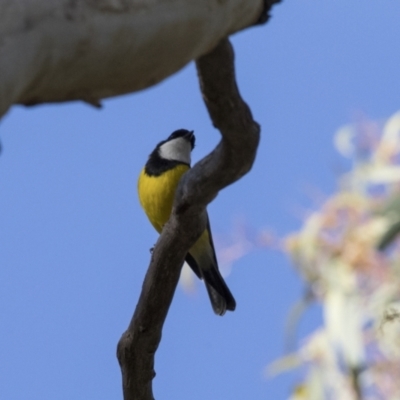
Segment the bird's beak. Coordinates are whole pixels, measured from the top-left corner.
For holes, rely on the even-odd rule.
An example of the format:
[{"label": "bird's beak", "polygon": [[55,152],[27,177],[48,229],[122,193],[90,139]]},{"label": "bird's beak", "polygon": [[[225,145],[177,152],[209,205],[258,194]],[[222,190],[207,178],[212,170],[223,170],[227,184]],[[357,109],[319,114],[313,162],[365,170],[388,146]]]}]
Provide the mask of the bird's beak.
[{"label": "bird's beak", "polygon": [[195,145],[195,138],[194,131],[188,131],[188,132],[185,136],[185,137],[191,144],[191,145],[192,151]]},{"label": "bird's beak", "polygon": [[190,140],[192,139],[194,135],[194,131],[187,131],[189,132],[185,134],[185,137]]}]

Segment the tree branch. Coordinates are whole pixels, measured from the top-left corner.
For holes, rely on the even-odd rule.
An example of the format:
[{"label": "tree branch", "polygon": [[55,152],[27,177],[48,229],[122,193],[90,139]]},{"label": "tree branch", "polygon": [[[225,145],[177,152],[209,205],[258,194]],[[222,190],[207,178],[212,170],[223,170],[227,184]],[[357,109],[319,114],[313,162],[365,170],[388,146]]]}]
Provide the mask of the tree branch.
[{"label": "tree branch", "polygon": [[151,86],[177,71],[189,62],[213,48],[222,38],[252,25],[263,16],[270,7],[264,0],[155,0],[149,1],[119,0],[0,0],[0,118],[14,104],[32,105],[41,103],[80,100],[96,105],[101,99],[135,91]]},{"label": "tree branch", "polygon": [[218,191],[237,180],[250,170],[254,160],[259,140],[260,127],[253,119],[249,108],[240,96],[235,79],[233,50],[228,40],[224,39],[212,52],[200,58],[197,62],[197,67],[202,94],[214,126],[220,130],[222,139],[214,151],[199,162],[184,176],[179,184],[172,213],[154,249],[136,309],[128,328],[118,343],[117,355],[122,371],[124,400],[153,400],[152,381],[155,375],[154,368],[154,356],[161,339],[162,328],[172,300],[186,253],[205,228],[205,210],[208,203],[217,195]]}]

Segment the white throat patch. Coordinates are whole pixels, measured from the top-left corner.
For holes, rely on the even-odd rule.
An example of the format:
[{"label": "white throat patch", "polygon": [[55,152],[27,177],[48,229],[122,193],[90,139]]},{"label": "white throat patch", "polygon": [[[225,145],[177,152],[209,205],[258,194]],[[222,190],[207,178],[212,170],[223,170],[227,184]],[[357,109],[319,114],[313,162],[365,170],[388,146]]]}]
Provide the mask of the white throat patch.
[{"label": "white throat patch", "polygon": [[191,161],[191,145],[189,141],[181,137],[178,137],[167,142],[160,146],[158,150],[159,154],[161,158],[173,161],[177,161],[185,163],[190,165]]}]

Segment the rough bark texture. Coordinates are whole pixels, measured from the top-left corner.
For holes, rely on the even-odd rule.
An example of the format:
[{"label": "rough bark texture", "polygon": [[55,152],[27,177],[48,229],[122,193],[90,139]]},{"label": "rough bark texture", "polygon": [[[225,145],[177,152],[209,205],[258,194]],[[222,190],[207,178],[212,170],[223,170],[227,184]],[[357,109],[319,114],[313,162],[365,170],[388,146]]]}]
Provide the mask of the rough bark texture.
[{"label": "rough bark texture", "polygon": [[[155,375],[154,366],[154,356],[161,339],[162,328],[170,306],[179,277],[182,264],[187,251],[205,228],[204,211],[208,203],[217,195],[218,191],[237,180],[250,170],[254,160],[259,140],[260,127],[254,120],[248,107],[241,98],[235,81],[233,50],[228,40],[224,39],[212,52],[198,59],[197,66],[201,90],[213,124],[221,133],[222,139],[214,151],[199,162],[184,176],[178,188],[171,217],[164,229],[155,247],[135,312],[128,328],[119,341],[117,353],[122,372],[124,400],[153,400],[152,380]],[[214,317],[210,310],[210,318]]]},{"label": "rough bark texture", "polygon": [[47,102],[57,102],[73,100],[82,100],[95,105],[105,98],[135,91],[151,86],[177,71],[189,62],[212,49],[222,38],[256,23],[264,21],[271,4],[279,0],[63,0],[0,0],[0,117],[14,104],[32,105]]}]

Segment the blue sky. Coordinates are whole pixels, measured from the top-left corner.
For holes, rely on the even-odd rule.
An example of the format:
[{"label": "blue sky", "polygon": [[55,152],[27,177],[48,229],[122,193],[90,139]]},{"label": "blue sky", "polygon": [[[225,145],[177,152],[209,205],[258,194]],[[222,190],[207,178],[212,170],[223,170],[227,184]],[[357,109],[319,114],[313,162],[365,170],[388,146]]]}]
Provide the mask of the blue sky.
[{"label": "blue sky", "polygon": [[[190,65],[152,89],[106,101],[100,111],[78,102],[29,108],[14,107],[0,123],[3,152],[0,158],[0,248],[2,256],[0,274],[0,398],[10,400],[121,399],[121,377],[115,354],[117,341],[130,320],[149,260],[149,249],[156,241],[157,235],[140,209],[136,192],[137,176],[153,146],[177,128],[194,129],[197,136],[194,161],[207,154],[220,139],[211,125],[200,95],[194,67]],[[398,48],[400,3],[386,0],[309,0],[299,1],[291,0],[274,7],[272,20],[266,25],[237,34],[232,39],[236,52],[238,82],[242,93],[262,127],[262,139],[254,168],[244,179],[221,192],[208,208],[214,235],[228,235],[238,216],[255,229],[269,228],[281,236],[299,228],[301,211],[313,206],[309,188],[316,188],[326,194],[334,192],[336,175],[345,164],[334,151],[331,138],[337,128],[363,114],[382,120],[400,108],[400,53]],[[227,281],[238,302],[237,310],[221,318],[213,314],[203,286],[191,297],[178,288],[163,333],[163,339],[156,356],[155,395],[157,399],[285,399],[302,374],[290,374],[267,380],[262,375],[263,367],[284,353],[284,320],[292,304],[302,293],[302,284],[284,254],[271,250],[258,250],[237,261]],[[308,311],[300,327],[301,335],[309,332],[319,321],[318,309]]]}]

